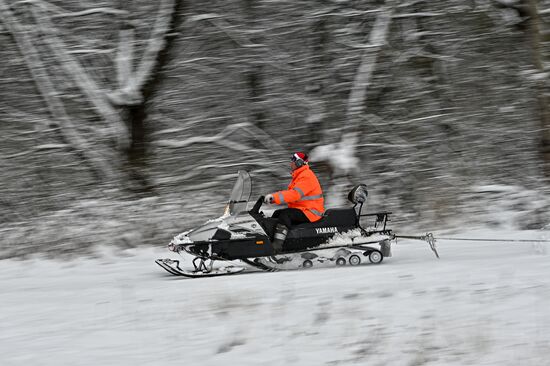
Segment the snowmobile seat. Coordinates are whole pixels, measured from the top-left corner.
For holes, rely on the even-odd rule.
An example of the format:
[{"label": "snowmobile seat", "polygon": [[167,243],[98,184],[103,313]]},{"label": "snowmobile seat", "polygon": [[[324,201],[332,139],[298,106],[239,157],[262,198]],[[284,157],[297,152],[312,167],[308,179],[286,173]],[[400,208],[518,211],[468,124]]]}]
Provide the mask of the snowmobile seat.
[{"label": "snowmobile seat", "polygon": [[356,212],[354,208],[339,208],[337,209],[330,209],[326,210],[325,215],[319,220],[315,222],[309,223],[299,224],[292,227],[292,229],[305,228],[335,227],[352,227],[356,226],[357,218]]}]

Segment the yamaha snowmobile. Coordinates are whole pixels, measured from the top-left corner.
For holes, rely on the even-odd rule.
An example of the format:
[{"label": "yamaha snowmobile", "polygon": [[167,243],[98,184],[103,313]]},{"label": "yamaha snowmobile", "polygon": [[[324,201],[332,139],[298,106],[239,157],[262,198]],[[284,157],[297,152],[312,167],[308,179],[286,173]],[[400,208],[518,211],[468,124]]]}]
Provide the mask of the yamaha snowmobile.
[{"label": "yamaha snowmobile", "polygon": [[272,245],[277,219],[266,216],[261,210],[264,197],[259,197],[251,209],[247,211],[247,206],[251,193],[251,177],[246,171],[239,171],[237,181],[233,188],[223,216],[209,221],[198,227],[175,236],[168,246],[169,250],[179,254],[186,253],[192,256],[193,270],[180,268],[180,260],[166,259],[157,259],[156,263],[171,274],[189,277],[205,277],[234,274],[244,271],[248,266],[236,266],[229,263],[225,266],[214,265],[215,262],[232,262],[237,260],[263,271],[274,271],[286,269],[306,268],[333,264],[338,266],[347,265],[360,265],[364,258],[375,265],[381,263],[385,257],[391,257],[391,245],[395,242],[396,236],[387,226],[392,212],[361,213],[368,197],[367,185],[361,184],[352,189],[347,198],[354,206],[347,208],[327,209],[323,218],[315,222],[295,225],[289,231],[283,245],[283,251],[275,254]]}]

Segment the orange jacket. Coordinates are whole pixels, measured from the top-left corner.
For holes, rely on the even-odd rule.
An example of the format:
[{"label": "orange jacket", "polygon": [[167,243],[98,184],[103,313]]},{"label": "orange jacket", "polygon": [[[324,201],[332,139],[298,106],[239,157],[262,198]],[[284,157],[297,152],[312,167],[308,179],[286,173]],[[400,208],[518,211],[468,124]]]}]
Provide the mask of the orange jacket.
[{"label": "orange jacket", "polygon": [[324,213],[324,201],[320,184],[317,178],[307,164],[293,171],[292,176],[292,180],[288,187],[288,190],[280,191],[273,193],[274,199],[274,203],[279,204],[287,204],[289,208],[296,208],[302,210],[311,223],[321,219]]}]

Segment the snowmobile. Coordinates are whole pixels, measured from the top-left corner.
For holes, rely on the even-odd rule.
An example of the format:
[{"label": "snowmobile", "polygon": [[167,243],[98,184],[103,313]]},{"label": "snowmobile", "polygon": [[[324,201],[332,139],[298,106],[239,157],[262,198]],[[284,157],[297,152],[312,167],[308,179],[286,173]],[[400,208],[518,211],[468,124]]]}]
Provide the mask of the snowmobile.
[{"label": "snowmobile", "polygon": [[186,253],[192,256],[193,270],[181,269],[180,260],[166,259],[159,259],[155,262],[170,274],[191,277],[207,277],[233,274],[243,272],[248,267],[231,265],[223,266],[214,266],[214,262],[228,262],[239,261],[263,271],[276,271],[286,269],[307,268],[329,264],[340,266],[348,264],[353,266],[361,264],[363,258],[367,258],[370,263],[378,264],[391,255],[391,245],[396,241],[396,235],[388,228],[391,212],[361,213],[369,195],[366,184],[357,185],[349,193],[348,198],[353,207],[327,209],[323,217],[315,222],[295,225],[289,231],[283,245],[283,251],[275,254],[272,245],[277,219],[268,217],[260,210],[264,200],[263,196],[259,197],[251,209],[247,210],[252,185],[249,173],[245,171],[239,171],[237,181],[233,188],[223,216],[210,220],[198,227],[175,236],[168,246],[169,250],[179,254]]}]

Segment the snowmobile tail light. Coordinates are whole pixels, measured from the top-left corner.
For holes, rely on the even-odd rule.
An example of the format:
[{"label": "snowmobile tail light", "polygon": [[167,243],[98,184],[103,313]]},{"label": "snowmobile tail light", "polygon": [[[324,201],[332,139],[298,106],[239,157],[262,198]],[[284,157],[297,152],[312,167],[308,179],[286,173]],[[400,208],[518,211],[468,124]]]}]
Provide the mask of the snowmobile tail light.
[{"label": "snowmobile tail light", "polygon": [[256,241],[256,244],[260,245],[264,244],[264,241]]}]

